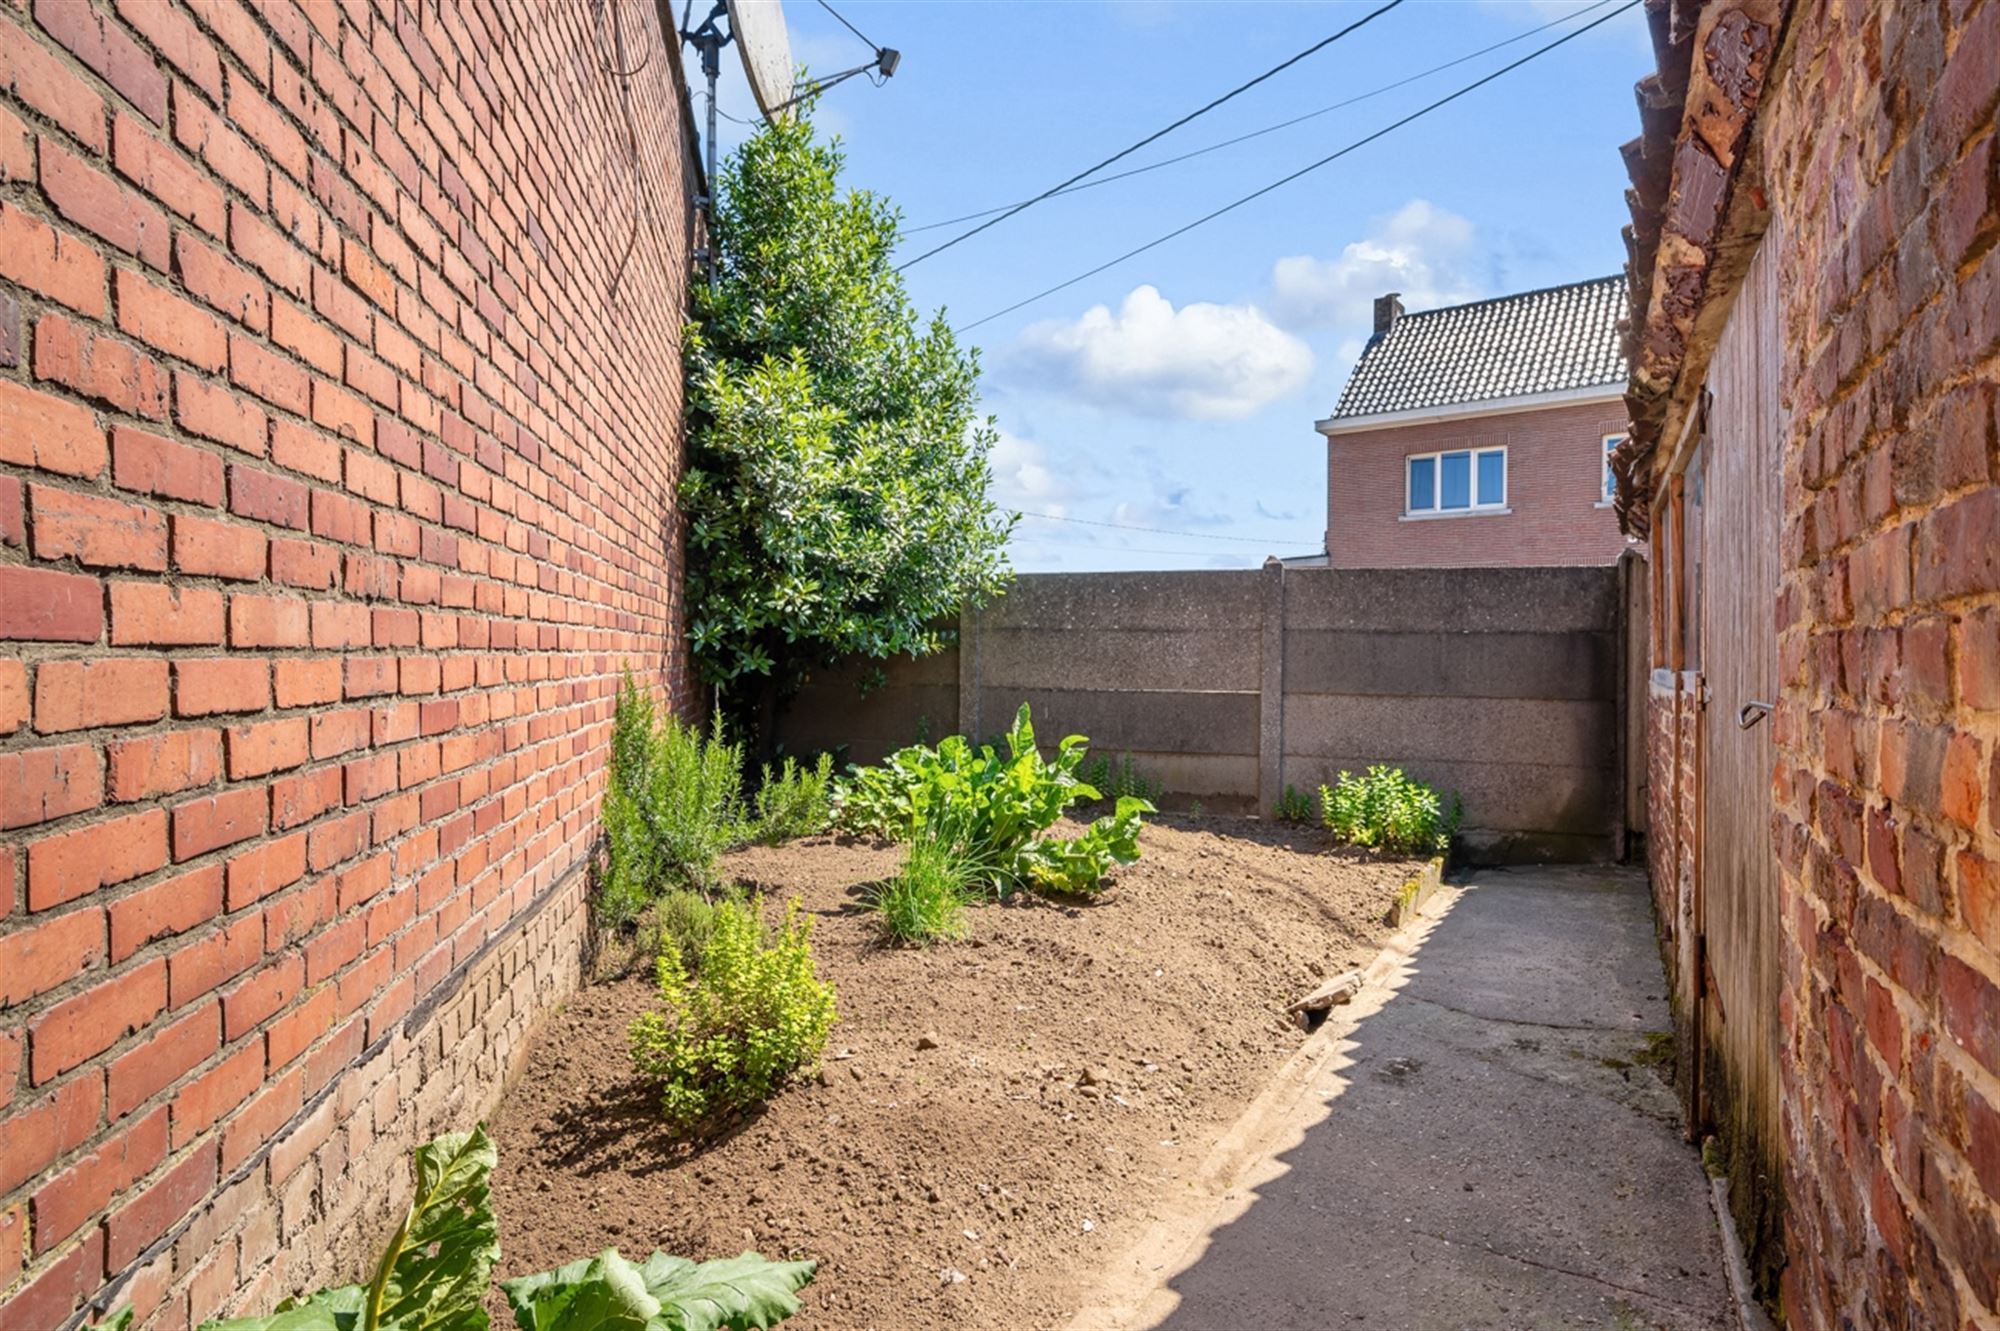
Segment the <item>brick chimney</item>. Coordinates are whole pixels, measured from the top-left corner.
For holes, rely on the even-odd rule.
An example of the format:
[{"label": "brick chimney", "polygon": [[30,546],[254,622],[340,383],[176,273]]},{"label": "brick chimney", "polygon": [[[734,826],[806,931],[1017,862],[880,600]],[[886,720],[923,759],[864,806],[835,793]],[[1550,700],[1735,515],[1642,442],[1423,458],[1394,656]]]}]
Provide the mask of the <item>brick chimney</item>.
[{"label": "brick chimney", "polygon": [[1405,311],[1400,299],[1400,292],[1390,292],[1376,299],[1374,303],[1374,333],[1378,336],[1388,333],[1396,321]]}]

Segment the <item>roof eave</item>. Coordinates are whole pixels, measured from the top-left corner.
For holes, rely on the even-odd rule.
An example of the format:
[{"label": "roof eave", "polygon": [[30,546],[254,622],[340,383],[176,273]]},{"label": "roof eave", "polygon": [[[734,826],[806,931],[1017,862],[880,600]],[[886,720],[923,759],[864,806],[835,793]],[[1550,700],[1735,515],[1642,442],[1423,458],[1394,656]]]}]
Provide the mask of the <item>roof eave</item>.
[{"label": "roof eave", "polygon": [[1315,422],[1315,430],[1330,439],[1341,435],[1573,406],[1622,401],[1626,386],[1623,379],[1575,388],[1355,416],[1334,416]]}]

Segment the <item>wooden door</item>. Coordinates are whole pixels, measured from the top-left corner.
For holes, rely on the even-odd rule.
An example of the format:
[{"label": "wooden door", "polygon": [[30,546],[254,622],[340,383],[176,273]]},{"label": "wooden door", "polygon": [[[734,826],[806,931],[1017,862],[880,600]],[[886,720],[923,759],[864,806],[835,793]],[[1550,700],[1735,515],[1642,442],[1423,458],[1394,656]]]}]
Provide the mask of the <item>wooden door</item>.
[{"label": "wooden door", "polygon": [[1780,1040],[1777,876],[1771,832],[1777,754],[1768,706],[1776,701],[1782,407],[1779,397],[1780,332],[1776,316],[1775,245],[1768,240],[1754,257],[1709,367],[1706,430],[1691,476],[1688,537],[1699,569],[1691,610],[1690,668],[1699,670],[1703,701],[1697,746],[1698,833],[1695,920],[1701,1001],[1702,1088],[1696,1110],[1729,1144],[1738,1183],[1766,1175],[1778,1157]]}]

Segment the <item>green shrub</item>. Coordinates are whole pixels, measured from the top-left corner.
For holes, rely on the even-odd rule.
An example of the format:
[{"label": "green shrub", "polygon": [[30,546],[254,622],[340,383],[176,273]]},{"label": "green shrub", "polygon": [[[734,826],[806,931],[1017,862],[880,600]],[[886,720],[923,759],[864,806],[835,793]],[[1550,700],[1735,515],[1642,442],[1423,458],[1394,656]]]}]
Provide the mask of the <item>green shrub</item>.
[{"label": "green shrub", "polygon": [[1288,783],[1274,807],[1273,814],[1277,821],[1302,824],[1312,820],[1312,807],[1308,796]]},{"label": "green shrub", "polygon": [[668,887],[679,884],[707,894],[720,887],[717,859],[741,834],[741,751],[725,740],[719,715],[708,738],[670,713],[661,715],[627,672],[621,689],[614,718],[607,787],[602,812],[607,851],[596,902],[600,919],[611,925],[627,924]]},{"label": "green shrub", "polygon": [[1156,805],[1164,791],[1163,783],[1149,779],[1138,771],[1129,752],[1116,762],[1101,756],[1090,760],[1079,772],[1081,780],[1098,791],[1100,799],[1114,803],[1125,798],[1134,798]]},{"label": "green shrub", "polygon": [[702,956],[714,932],[716,907],[709,899],[690,889],[678,888],[665,892],[653,906],[651,920],[655,957],[669,948],[676,949],[685,970],[691,974],[698,971]]},{"label": "green shrub", "polygon": [[1320,787],[1322,820],[1339,840],[1360,846],[1399,852],[1435,854],[1447,851],[1462,811],[1455,796],[1448,811],[1437,792],[1426,784],[1412,780],[1400,770],[1376,764],[1359,778],[1343,770],[1332,787]]},{"label": "green shrub", "polygon": [[832,754],[822,754],[813,768],[806,769],[787,756],[776,776],[768,763],[761,767],[761,782],[755,800],[755,838],[770,846],[826,830],[831,818]]},{"label": "green shrub", "polygon": [[1082,835],[1074,839],[1040,838],[1027,846],[1021,858],[1028,878],[1034,885],[1048,891],[1076,894],[1095,892],[1113,864],[1132,864],[1139,856],[1138,838],[1143,814],[1157,812],[1151,802],[1129,795],[1118,798],[1114,814],[1095,820]]},{"label": "green shrub", "polygon": [[816,977],[810,942],[810,921],[802,917],[797,899],[788,904],[781,927],[765,941],[761,897],[746,903],[720,902],[714,907],[711,933],[691,978],[677,947],[663,947],[656,966],[662,1009],[642,1015],[630,1028],[632,1057],[639,1076],[658,1084],[664,1118],[681,1130],[696,1129],[765,1101],[795,1073],[817,1061],[836,1016],[834,988]]},{"label": "green shrub", "polygon": [[1110,845],[1125,835],[1107,825],[1114,824],[1136,836],[1140,814],[1155,811],[1151,802],[1129,796],[1119,802],[1120,814],[1099,821],[1107,826],[1081,850],[1043,849],[1044,834],[1072,803],[1100,799],[1100,791],[1077,776],[1085,760],[1087,741],[1079,735],[1063,738],[1052,761],[1043,759],[1036,745],[1029,706],[1022,704],[1006,737],[1004,757],[992,743],[975,749],[961,736],[948,737],[934,749],[919,745],[894,753],[879,767],[856,769],[841,791],[839,819],[847,830],[905,841],[924,835],[945,841],[1004,897],[1023,883],[1062,884],[1062,890],[1084,890],[1101,876],[1087,873],[1092,864],[1110,865]]},{"label": "green shrub", "polygon": [[964,910],[968,901],[977,893],[984,878],[980,867],[964,858],[947,839],[924,834],[909,842],[903,868],[875,890],[868,903],[879,915],[879,927],[888,941],[917,947],[965,936]]},{"label": "green shrub", "polygon": [[[500,1254],[496,1220],[490,1204],[490,1177],[498,1156],[482,1126],[468,1133],[447,1134],[415,1150],[416,1187],[407,1215],[383,1252],[369,1284],[323,1289],[285,1299],[270,1316],[206,1320],[199,1331],[485,1331],[489,1323],[484,1304]],[[795,1293],[814,1278],[815,1262],[769,1262],[754,1253],[698,1264],[659,1252],[636,1265],[613,1249],[558,1269],[499,1282],[521,1331],[764,1331],[800,1310]],[[107,1331],[127,1331],[134,1315],[128,1306],[103,1324]]]}]

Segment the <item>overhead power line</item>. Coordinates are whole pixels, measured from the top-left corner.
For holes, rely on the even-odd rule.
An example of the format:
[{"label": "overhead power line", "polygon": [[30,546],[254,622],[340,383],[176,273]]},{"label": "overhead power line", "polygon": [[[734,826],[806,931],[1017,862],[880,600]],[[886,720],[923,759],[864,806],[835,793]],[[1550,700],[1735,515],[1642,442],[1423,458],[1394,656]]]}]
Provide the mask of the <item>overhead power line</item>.
[{"label": "overhead power line", "polygon": [[[1477,59],[1593,13],[1616,0],[1596,0],[1592,4],[1505,39],[1389,83],[1308,112],[1197,149],[1109,175],[1089,179],[1055,191],[1051,198],[1076,193],[1144,174],[1210,154],[1346,108]],[[1028,200],[1015,204],[1000,205],[922,225],[904,228],[901,234],[908,236],[987,217],[1033,201]]]},{"label": "overhead power line", "polygon": [[1296,538],[1226,536],[1221,534],[1092,520],[1025,510],[1006,510],[1018,517],[1112,529],[1135,531],[1214,541],[1254,544],[1268,547],[1275,542],[1290,543]]},{"label": "overhead power line", "polygon": [[1402,4],[1405,0],[1389,0],[1385,4],[1295,55],[1105,159],[1061,182],[1033,198],[1008,207],[1005,211],[899,265],[895,271],[901,272],[998,224],[1150,144],[1345,37]]},{"label": "overhead power line", "polygon": [[1169,232],[1076,275],[953,330],[960,335],[1063,290],[1192,231],[1329,164],[1449,104],[1527,64],[1639,5],[1644,0],[1630,0],[1616,9],[1542,47],[1317,160]]}]

